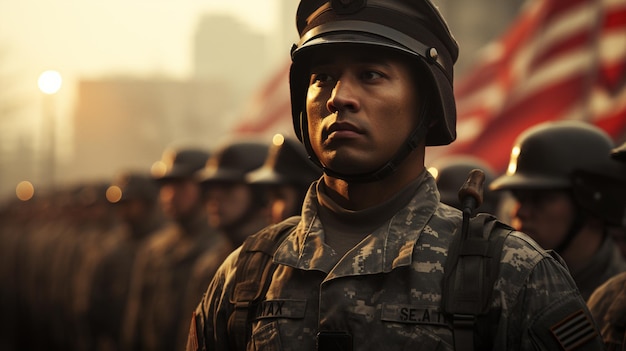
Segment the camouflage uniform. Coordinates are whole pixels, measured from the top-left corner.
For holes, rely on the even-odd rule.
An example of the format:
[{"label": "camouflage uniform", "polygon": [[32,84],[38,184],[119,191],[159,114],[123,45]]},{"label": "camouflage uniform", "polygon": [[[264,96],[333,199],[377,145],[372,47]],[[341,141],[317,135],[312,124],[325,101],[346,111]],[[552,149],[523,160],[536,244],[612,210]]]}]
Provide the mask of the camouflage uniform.
[{"label": "camouflage uniform", "polygon": [[[441,312],[443,270],[450,242],[459,229],[462,217],[460,211],[439,202],[439,195],[433,177],[426,172],[424,178],[410,189],[414,195],[408,204],[341,258],[325,242],[324,226],[318,216],[318,190],[312,186],[305,200],[300,223],[279,247],[273,258],[278,265],[263,301],[256,310],[248,350],[316,350],[316,334],[322,331],[345,331],[355,336],[353,340],[354,350],[453,350],[453,334],[448,319]],[[513,233],[506,240],[502,256],[500,272],[488,317],[478,321],[495,350],[559,350],[556,336],[550,335],[550,328],[572,315],[582,316],[582,326],[591,330],[593,337],[579,349],[601,349],[600,339],[586,307],[564,265],[522,233]],[[229,350],[228,319],[235,307],[228,301],[233,288],[233,279],[239,249],[229,256],[216,275],[198,308],[186,350]]]}]

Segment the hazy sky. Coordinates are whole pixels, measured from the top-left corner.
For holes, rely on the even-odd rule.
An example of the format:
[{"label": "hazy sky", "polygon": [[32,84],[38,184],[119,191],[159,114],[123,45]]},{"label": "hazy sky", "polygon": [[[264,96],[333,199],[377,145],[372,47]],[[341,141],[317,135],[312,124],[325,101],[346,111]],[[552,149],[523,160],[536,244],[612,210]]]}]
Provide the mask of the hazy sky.
[{"label": "hazy sky", "polygon": [[[72,134],[70,119],[76,92],[76,84],[79,79],[96,79],[112,75],[136,76],[143,77],[161,76],[184,79],[192,73],[192,40],[199,18],[206,13],[233,14],[252,28],[264,32],[276,30],[278,0],[30,0],[0,0],[0,102],[0,111],[6,111],[6,105],[17,105],[18,113],[3,114],[0,123],[0,156],[3,149],[15,147],[22,136],[38,132],[42,117],[41,106],[43,97],[37,85],[37,79],[42,72],[50,69],[59,71],[64,79],[61,89],[55,96],[55,108],[58,120],[56,128],[60,140]],[[58,151],[63,155],[67,150],[61,145]]]},{"label": "hazy sky", "polygon": [[59,70],[68,75],[97,75],[114,72],[129,72],[143,74],[163,73],[176,76],[185,76],[189,73],[191,60],[190,56],[192,35],[200,15],[210,11],[235,14],[256,29],[268,31],[274,28],[276,1],[240,0],[45,0],[0,0],[0,59],[15,62],[18,71],[35,72],[51,68]]}]

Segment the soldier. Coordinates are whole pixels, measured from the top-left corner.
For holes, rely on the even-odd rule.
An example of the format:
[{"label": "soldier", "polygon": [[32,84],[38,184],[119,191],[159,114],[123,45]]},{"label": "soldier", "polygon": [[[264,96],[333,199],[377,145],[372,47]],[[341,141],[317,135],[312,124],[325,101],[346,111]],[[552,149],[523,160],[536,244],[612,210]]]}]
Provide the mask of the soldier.
[{"label": "soldier", "polygon": [[[193,310],[188,300],[190,279],[197,260],[209,251],[221,262],[231,251],[230,243],[224,234],[210,227],[202,205],[202,194],[200,184],[194,179],[194,173],[204,166],[209,157],[209,153],[201,149],[189,148],[170,148],[163,153],[162,160],[153,167],[153,176],[159,184],[159,202],[165,216],[175,224],[153,235],[143,248],[138,252],[134,263],[122,335],[124,348],[130,350],[178,350],[184,347],[187,332],[185,327]],[[201,292],[191,299],[201,299]]]},{"label": "soldier", "polygon": [[50,303],[52,309],[51,313],[55,316],[55,322],[51,323],[53,335],[60,350],[76,347],[76,343],[84,338],[83,322],[86,300],[90,287],[89,282],[92,276],[92,269],[100,257],[102,245],[99,244],[117,227],[118,222],[105,195],[107,181],[89,181],[80,184],[71,191],[71,203],[65,210],[71,217],[69,230],[63,231],[59,240],[55,243],[57,247],[52,260],[49,264],[51,277]]},{"label": "soldier", "polygon": [[247,237],[269,224],[269,215],[267,205],[267,199],[265,186],[248,184],[245,178],[246,174],[262,165],[268,153],[268,145],[254,141],[236,141],[223,144],[208,161],[203,169],[196,174],[197,179],[203,186],[205,194],[205,206],[211,225],[225,232],[232,242],[234,247],[238,247]]},{"label": "soldier", "polygon": [[[607,350],[626,350],[626,271],[611,278],[595,290],[588,301],[588,306],[592,314],[600,326],[602,334]],[[613,159],[621,162],[626,163],[626,142],[619,147],[613,149],[611,155]],[[626,206],[625,197],[623,193],[621,198],[622,222],[622,228],[626,226]],[[623,175],[621,187],[612,188],[617,191],[621,189],[622,193],[626,187],[626,175]]]},{"label": "soldier", "polygon": [[[618,247],[624,258],[626,259],[626,220],[623,221],[614,226],[609,229],[609,234]],[[620,146],[614,149],[611,154],[612,158],[618,161],[626,162],[626,142]]]},{"label": "soldier", "polygon": [[268,197],[271,219],[271,223],[277,223],[289,217],[299,215],[305,194],[312,182],[321,176],[321,169],[309,160],[306,151],[300,142],[291,138],[285,138],[278,133],[274,138],[266,160],[263,166],[247,174],[245,179],[251,184],[265,185],[268,189]]},{"label": "soldier", "polygon": [[148,173],[123,171],[118,174],[107,190],[107,198],[113,205],[123,225],[119,232],[104,244],[106,251],[95,269],[91,283],[92,287],[88,302],[87,319],[90,335],[86,349],[91,350],[119,350],[121,345],[120,328],[123,319],[124,309],[128,296],[131,272],[137,251],[156,233],[164,229],[168,224],[161,210],[158,200],[159,189],[157,183]]},{"label": "soldier", "polygon": [[490,183],[494,191],[510,191],[518,203],[512,222],[517,229],[525,232],[544,248],[555,250],[565,261],[582,295],[586,300],[596,288],[613,275],[626,270],[626,264],[615,244],[607,234],[607,230],[613,222],[611,212],[614,203],[622,201],[615,197],[616,191],[600,175],[610,175],[618,164],[607,157],[614,143],[604,131],[588,123],[576,121],[544,122],[528,129],[518,137],[513,147],[508,172]]},{"label": "soldier", "polygon": [[[475,235],[461,228],[466,218],[459,210],[440,202],[435,180],[424,168],[425,146],[445,145],[455,140],[455,106],[452,83],[453,67],[459,50],[441,15],[430,1],[372,0],[301,0],[295,19],[301,40],[293,46],[290,85],[294,129],[313,160],[323,168],[323,176],[308,189],[299,220],[289,219],[251,237],[223,263],[194,314],[187,350],[459,350],[463,347],[485,350],[599,350],[602,346],[594,323],[565,266],[522,233],[507,230],[493,264],[498,273],[489,291],[485,314],[448,314],[448,305],[463,302],[445,298],[455,289],[444,289],[448,255],[462,233]],[[263,290],[257,290],[247,274],[257,275],[256,261],[244,259],[263,252],[273,256],[269,269],[261,268]],[[275,233],[287,233],[274,245],[270,245]],[[506,226],[487,220],[498,232]],[[478,271],[469,269],[479,280],[488,279]],[[484,256],[475,250],[464,252],[477,258]]]}]

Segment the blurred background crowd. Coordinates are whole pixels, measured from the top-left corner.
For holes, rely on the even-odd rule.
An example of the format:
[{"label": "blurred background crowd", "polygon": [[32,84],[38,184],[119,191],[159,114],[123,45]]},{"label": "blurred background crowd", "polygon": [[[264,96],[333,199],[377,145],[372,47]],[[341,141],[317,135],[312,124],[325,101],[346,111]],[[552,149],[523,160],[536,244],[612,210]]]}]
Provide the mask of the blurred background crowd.
[{"label": "blurred background crowd", "polygon": [[166,150],[150,171],[123,171],[109,182],[83,183],[35,197],[27,201],[15,200],[0,211],[0,309],[3,313],[0,324],[0,347],[4,350],[174,350],[185,346],[191,315],[219,265],[249,235],[268,225],[297,214],[309,185],[321,176],[321,171],[309,161],[303,146],[296,140],[277,134],[269,144],[245,139],[225,144],[214,152],[193,147]]}]

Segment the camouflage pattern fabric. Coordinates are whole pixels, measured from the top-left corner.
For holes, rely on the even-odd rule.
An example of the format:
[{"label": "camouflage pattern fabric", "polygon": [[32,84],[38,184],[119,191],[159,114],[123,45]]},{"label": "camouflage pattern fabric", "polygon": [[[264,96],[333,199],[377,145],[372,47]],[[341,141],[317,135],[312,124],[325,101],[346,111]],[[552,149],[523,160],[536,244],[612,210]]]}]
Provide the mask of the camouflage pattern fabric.
[{"label": "camouflage pattern fabric", "polygon": [[[443,269],[452,237],[460,230],[461,212],[441,203],[434,179],[428,174],[408,205],[342,257],[325,244],[324,228],[317,215],[317,195],[315,187],[311,187],[304,203],[301,220],[295,232],[288,236],[275,253],[274,260],[278,263],[264,300],[255,310],[248,350],[317,350],[318,333],[324,334],[341,333],[340,339],[351,338],[353,350],[454,350],[453,335],[449,319],[441,313]],[[509,235],[504,245],[499,278],[496,282],[489,315],[477,321],[494,350],[557,350],[561,349],[600,350],[602,346],[597,328],[567,269],[556,259],[521,232]],[[195,313],[186,350],[229,350],[228,319],[235,307],[229,302],[238,250],[230,255],[215,276]],[[582,337],[567,340],[566,334],[580,329]]]}]

